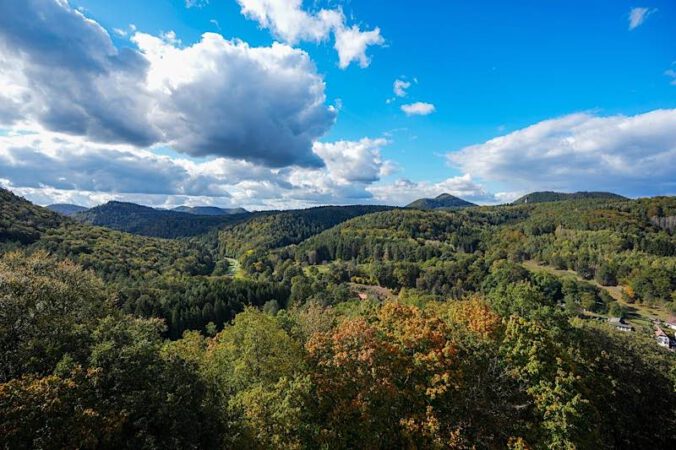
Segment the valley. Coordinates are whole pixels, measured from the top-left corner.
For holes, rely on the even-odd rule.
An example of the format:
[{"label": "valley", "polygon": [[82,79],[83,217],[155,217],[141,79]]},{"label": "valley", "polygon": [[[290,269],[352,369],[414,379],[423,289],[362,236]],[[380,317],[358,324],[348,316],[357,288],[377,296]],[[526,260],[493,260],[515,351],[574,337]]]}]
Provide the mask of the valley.
[{"label": "valley", "polygon": [[[262,447],[349,448],[369,435],[367,448],[400,447],[411,440],[428,449],[435,440],[454,435],[463,442],[502,447],[517,438],[539,448],[563,440],[573,446],[598,439],[642,444],[670,441],[671,417],[651,415],[655,408],[668,412],[674,405],[673,377],[676,360],[667,331],[673,319],[676,284],[676,241],[671,229],[660,227],[676,214],[675,197],[637,199],[579,196],[565,200],[532,194],[541,201],[497,206],[429,207],[342,206],[210,216],[113,203],[72,215],[57,214],[3,190],[0,194],[0,341],[5,349],[0,372],[0,431],[15,444],[45,426],[43,417],[69,424],[62,442],[75,442],[91,422],[77,412],[81,401],[105,431],[96,440],[144,442],[154,426],[191,427],[193,435],[161,433],[206,447],[238,448],[254,441]],[[418,430],[429,419],[440,425],[431,435]],[[35,421],[15,426],[27,409]],[[572,411],[583,422],[570,426]]]}]

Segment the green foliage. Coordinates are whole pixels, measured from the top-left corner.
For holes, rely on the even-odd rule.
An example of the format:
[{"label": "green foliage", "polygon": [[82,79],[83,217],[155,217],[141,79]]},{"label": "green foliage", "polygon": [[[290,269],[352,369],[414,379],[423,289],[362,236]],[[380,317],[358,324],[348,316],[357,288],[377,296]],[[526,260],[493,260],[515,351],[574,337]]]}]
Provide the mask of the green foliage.
[{"label": "green foliage", "polygon": [[234,257],[239,256],[248,251],[270,249],[298,243],[313,235],[354,217],[390,208],[379,206],[356,206],[340,207],[334,206],[319,207],[302,210],[262,213],[243,223],[224,228],[219,235],[219,245],[223,255]]},{"label": "green foliage", "polygon": [[[676,432],[676,360],[634,321],[634,333],[621,333],[591,317],[632,314],[608,294],[664,308],[674,304],[676,262],[670,218],[676,215],[674,197],[625,201],[594,199],[444,211],[391,210],[363,207],[330,208],[254,214],[245,221],[186,240],[156,239],[75,223],[0,191],[2,211],[13,216],[3,224],[0,278],[0,448],[328,448],[670,448]],[[224,255],[238,256],[242,267],[233,278]]]},{"label": "green foliage", "polygon": [[604,199],[605,200],[627,200],[625,197],[608,192],[587,192],[565,193],[546,191],[541,192],[534,192],[521,197],[513,202],[513,204],[541,203],[546,202],[551,202],[569,200]]},{"label": "green foliage", "polygon": [[89,343],[90,334],[98,319],[108,312],[111,306],[104,294],[103,284],[90,273],[84,272],[71,262],[57,262],[41,252],[28,256],[21,253],[10,253],[0,257],[0,348],[0,382],[28,374],[39,375],[49,374],[65,354],[80,361],[85,355],[85,350]]},{"label": "green foliage", "polygon": [[7,190],[0,188],[0,251],[4,245],[14,242],[25,245],[37,241],[44,232],[50,229],[55,228],[67,220],[61,216],[46,209],[36,206],[22,198],[15,195]]},{"label": "green foliage", "polygon": [[163,238],[174,238],[195,236],[227,224],[243,220],[248,217],[248,213],[244,212],[238,214],[218,215],[200,215],[188,212],[156,209],[131,203],[112,201],[73,215],[73,219],[85,224],[105,227],[138,235]]}]

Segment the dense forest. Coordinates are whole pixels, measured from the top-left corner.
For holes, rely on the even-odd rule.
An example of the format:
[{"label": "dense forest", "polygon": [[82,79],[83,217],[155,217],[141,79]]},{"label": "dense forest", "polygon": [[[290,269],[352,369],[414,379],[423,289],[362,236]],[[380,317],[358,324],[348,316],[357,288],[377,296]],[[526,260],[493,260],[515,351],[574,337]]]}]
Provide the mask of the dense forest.
[{"label": "dense forest", "polygon": [[[637,199],[580,197],[514,205],[425,210],[359,206],[258,213],[168,240],[76,222],[0,189],[0,445],[5,448],[158,448],[342,449],[445,448],[526,449],[671,448],[676,442],[676,354],[655,341],[655,330],[666,331],[676,308],[676,238],[673,233],[676,197]],[[618,331],[619,322],[632,331]]]},{"label": "dense forest", "polygon": [[197,215],[189,211],[161,210],[131,203],[113,201],[72,215],[73,219],[81,223],[106,227],[117,230],[151,237],[172,238],[195,236],[228,223],[234,223],[243,219],[248,215],[246,211],[219,215],[209,214]]}]

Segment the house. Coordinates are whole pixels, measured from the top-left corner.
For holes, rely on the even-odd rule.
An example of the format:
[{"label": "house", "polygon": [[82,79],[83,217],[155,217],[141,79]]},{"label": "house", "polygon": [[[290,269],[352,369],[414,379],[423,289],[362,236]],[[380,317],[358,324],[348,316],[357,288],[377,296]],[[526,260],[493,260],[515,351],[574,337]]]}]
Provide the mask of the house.
[{"label": "house", "polygon": [[630,324],[625,323],[623,319],[621,318],[609,318],[607,321],[619,331],[627,332],[631,332],[632,328]]},{"label": "house", "polygon": [[668,349],[671,347],[671,340],[668,335],[666,335],[662,329],[658,326],[655,331],[655,335],[658,345]]},{"label": "house", "polygon": [[368,295],[365,293],[358,293],[358,295],[359,299],[363,301],[368,299]]}]

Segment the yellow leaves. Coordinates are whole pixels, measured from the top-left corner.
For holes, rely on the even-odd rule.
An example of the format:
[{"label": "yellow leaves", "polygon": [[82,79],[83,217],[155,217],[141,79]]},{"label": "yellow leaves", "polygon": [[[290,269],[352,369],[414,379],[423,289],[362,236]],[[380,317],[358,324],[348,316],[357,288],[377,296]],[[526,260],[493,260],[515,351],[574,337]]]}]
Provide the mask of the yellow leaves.
[{"label": "yellow leaves", "polygon": [[463,324],[468,329],[486,339],[493,338],[500,329],[501,319],[499,315],[495,313],[485,301],[478,297],[474,297],[468,300],[453,303],[449,312],[451,321]]}]

